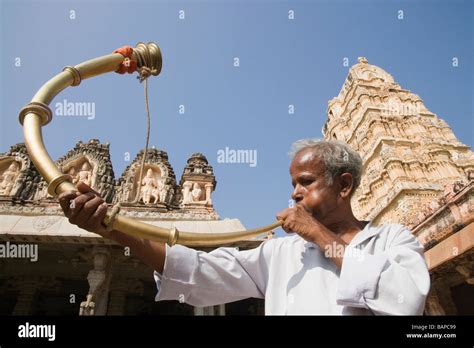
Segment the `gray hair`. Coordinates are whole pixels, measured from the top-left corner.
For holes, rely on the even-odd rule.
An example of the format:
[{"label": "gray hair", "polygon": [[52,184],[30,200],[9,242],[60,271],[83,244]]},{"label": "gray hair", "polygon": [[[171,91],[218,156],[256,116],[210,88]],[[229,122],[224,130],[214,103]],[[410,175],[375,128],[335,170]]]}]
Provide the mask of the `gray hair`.
[{"label": "gray hair", "polygon": [[356,190],[360,183],[363,169],[361,156],[347,144],[338,140],[302,139],[293,143],[291,147],[290,155],[292,158],[299,152],[305,149],[309,148],[313,149],[315,155],[323,161],[326,170],[325,174],[325,178],[328,185],[333,184],[333,178],[344,173],[348,173],[352,174],[353,180],[353,189],[351,194]]}]

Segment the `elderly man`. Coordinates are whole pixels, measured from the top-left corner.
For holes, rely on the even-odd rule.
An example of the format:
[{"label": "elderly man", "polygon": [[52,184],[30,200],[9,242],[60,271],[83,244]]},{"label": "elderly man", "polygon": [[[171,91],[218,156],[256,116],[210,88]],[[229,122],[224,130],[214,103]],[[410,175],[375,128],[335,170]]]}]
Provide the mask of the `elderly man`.
[{"label": "elderly man", "polygon": [[267,240],[255,249],[239,251],[234,248],[220,248],[208,253],[177,245],[170,247],[164,244],[135,238],[117,231],[107,232],[101,222],[105,215],[106,205],[97,193],[84,184],[78,186],[80,193],[72,192],[59,195],[60,203],[70,222],[131,248],[134,253],[155,270],[154,275],[158,290],[156,300],[182,300],[194,306],[208,306],[231,302],[251,297],[265,298],[265,314],[328,314],[359,315],[374,314],[409,315],[422,314],[430,285],[430,280],[421,245],[406,227],[396,224],[374,225],[371,221],[358,221],[352,213],[350,199],[361,180],[362,162],[360,156],[346,144],[338,141],[300,140],[293,145],[293,157],[290,168],[295,206],[280,212],[276,217],[283,221],[283,229],[293,235]]}]

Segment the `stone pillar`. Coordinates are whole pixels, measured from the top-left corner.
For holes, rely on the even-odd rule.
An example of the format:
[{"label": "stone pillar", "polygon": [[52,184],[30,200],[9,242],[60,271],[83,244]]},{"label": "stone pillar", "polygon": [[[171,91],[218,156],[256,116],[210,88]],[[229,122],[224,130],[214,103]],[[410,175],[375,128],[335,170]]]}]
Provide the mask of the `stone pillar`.
[{"label": "stone pillar", "polygon": [[194,310],[195,316],[213,316],[214,314],[214,308],[213,306],[210,306],[206,307],[194,307]]},{"label": "stone pillar", "polygon": [[473,269],[467,264],[461,264],[457,266],[456,265],[455,270],[464,277],[466,283],[472,285],[474,285],[474,275],[471,269]]},{"label": "stone pillar", "polygon": [[92,251],[94,267],[94,269],[89,272],[87,279],[89,283],[89,291],[86,299],[87,300],[81,303],[79,315],[89,316],[94,315],[105,315],[107,311],[107,306],[110,277],[110,253],[108,248],[95,246]]},{"label": "stone pillar", "polygon": [[225,316],[225,304],[221,304],[215,307],[218,307],[218,315],[223,316]]},{"label": "stone pillar", "polygon": [[211,183],[207,183],[205,184],[206,200],[206,204],[212,205],[211,192],[212,192],[213,184]]},{"label": "stone pillar", "polygon": [[33,308],[33,303],[37,290],[37,286],[38,284],[36,280],[23,279],[18,281],[17,286],[20,290],[15,306],[12,313],[14,315],[31,315]]},{"label": "stone pillar", "polygon": [[210,316],[214,316],[215,315],[214,306],[207,306],[209,307],[204,307],[204,315]]},{"label": "stone pillar", "polygon": [[190,201],[189,197],[190,193],[190,188],[192,187],[192,183],[188,181],[185,181],[183,185],[183,204],[189,203]]},{"label": "stone pillar", "polygon": [[437,290],[433,288],[432,288],[427,298],[425,308],[425,314],[433,316],[438,315],[446,315],[446,313],[443,308],[440,302],[438,297]]},{"label": "stone pillar", "polygon": [[196,316],[200,316],[204,315],[204,307],[194,307],[194,315]]},{"label": "stone pillar", "polygon": [[107,315],[124,315],[127,290],[127,283],[125,279],[119,278],[120,279],[113,280],[110,287],[109,302],[108,301]]},{"label": "stone pillar", "polygon": [[225,304],[221,304],[221,305],[210,306],[204,307],[194,307],[194,315],[197,316],[224,316],[225,314]]},{"label": "stone pillar", "polygon": [[434,280],[432,287],[435,292],[436,290],[437,299],[445,314],[446,315],[456,315],[457,311],[456,307],[452,298],[451,287],[441,278],[435,281]]}]

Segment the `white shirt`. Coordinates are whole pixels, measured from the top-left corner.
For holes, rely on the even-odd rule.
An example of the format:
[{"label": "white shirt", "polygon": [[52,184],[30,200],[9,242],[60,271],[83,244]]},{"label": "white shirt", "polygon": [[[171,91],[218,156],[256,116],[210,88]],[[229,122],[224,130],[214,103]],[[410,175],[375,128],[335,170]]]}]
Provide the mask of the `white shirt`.
[{"label": "white shirt", "polygon": [[342,268],[338,268],[333,261],[326,257],[320,247],[303,239],[298,234],[267,240],[255,249],[239,251],[235,248],[223,247],[208,253],[177,245],[172,247],[166,246],[166,258],[162,276],[155,271],[154,276],[158,290],[155,300],[179,300],[194,306],[203,307],[236,301],[251,297],[265,299],[265,315],[303,315],[307,314],[326,315],[422,315],[430,284],[430,278],[421,245],[408,229],[398,224],[388,224],[377,227],[369,223],[353,239],[345,249]]}]

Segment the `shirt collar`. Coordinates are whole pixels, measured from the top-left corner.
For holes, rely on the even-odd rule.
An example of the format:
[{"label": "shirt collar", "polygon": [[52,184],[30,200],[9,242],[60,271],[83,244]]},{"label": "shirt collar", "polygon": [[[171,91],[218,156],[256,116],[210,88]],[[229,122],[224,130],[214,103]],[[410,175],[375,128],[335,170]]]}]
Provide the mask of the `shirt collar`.
[{"label": "shirt collar", "polygon": [[351,241],[348,246],[354,246],[360,244],[366,240],[377,234],[379,232],[377,228],[372,228],[374,227],[372,221],[368,221],[368,222],[364,228],[358,233],[355,236]]}]

